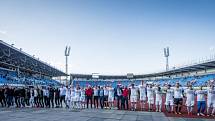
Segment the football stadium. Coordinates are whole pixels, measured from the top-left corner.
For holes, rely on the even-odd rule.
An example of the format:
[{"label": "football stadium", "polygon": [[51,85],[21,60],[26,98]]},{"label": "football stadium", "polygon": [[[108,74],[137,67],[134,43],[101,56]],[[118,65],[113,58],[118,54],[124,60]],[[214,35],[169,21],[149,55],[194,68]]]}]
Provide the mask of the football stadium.
[{"label": "football stadium", "polygon": [[[0,10],[0,14],[3,18],[0,22],[0,121],[70,121],[181,121],[215,121],[215,52],[214,29],[215,11],[214,7],[215,3],[213,0],[204,1],[198,0],[182,1],[178,0],[172,1],[166,0],[138,1],[124,0],[111,1],[106,0],[78,1],[73,0],[69,1],[64,0],[60,1],[12,1],[0,0],[0,4],[4,5]],[[197,57],[206,56],[210,57],[196,60],[185,64],[180,61],[186,62],[188,57],[192,59]],[[171,41],[159,41],[156,39],[176,39]],[[69,38],[75,41],[62,41]]]}]

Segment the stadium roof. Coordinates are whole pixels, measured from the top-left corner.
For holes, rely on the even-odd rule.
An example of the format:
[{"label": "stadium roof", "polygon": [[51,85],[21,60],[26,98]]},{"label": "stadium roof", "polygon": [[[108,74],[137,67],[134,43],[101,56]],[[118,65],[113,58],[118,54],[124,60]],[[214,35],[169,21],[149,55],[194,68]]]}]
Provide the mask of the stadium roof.
[{"label": "stadium roof", "polygon": [[[145,74],[133,75],[133,79],[151,78],[154,77],[161,77],[174,75],[186,73],[197,72],[203,71],[207,72],[206,71],[211,69],[215,69],[215,59],[206,61],[200,63],[187,66],[182,67],[175,69],[174,69],[167,71],[160,72],[148,74]],[[99,78],[102,79],[127,79],[127,75],[99,75]],[[88,74],[71,74],[72,78],[81,78],[92,79],[92,75]]]},{"label": "stadium roof", "polygon": [[142,75],[135,75],[135,78],[142,78],[153,77],[168,76],[180,74],[185,73],[198,72],[203,71],[207,72],[206,71],[211,69],[215,69],[215,60],[208,60],[210,61],[201,62],[203,63],[195,64],[191,65],[182,67],[175,69],[174,69],[167,71],[157,73]]},{"label": "stadium roof", "polygon": [[6,43],[1,40],[0,41],[0,67],[12,69],[18,69],[23,72],[27,72],[37,74],[41,74],[47,76],[55,77],[60,76],[65,76],[67,75],[63,72],[51,66],[44,62],[39,60],[39,59],[24,52],[20,49],[13,47],[13,45],[10,45]]}]

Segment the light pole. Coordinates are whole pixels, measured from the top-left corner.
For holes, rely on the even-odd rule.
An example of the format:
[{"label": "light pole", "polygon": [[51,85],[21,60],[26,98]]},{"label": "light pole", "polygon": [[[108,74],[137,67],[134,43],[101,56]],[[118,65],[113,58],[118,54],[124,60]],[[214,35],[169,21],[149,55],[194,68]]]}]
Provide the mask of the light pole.
[{"label": "light pole", "polygon": [[169,59],[168,61],[169,53],[169,47],[165,47],[167,48],[164,48],[164,56],[166,59],[166,71],[170,70],[169,69]]},{"label": "light pole", "polygon": [[65,64],[66,68],[66,85],[68,85],[68,58],[70,54],[70,45],[69,48],[67,45],[65,49],[66,65]]}]

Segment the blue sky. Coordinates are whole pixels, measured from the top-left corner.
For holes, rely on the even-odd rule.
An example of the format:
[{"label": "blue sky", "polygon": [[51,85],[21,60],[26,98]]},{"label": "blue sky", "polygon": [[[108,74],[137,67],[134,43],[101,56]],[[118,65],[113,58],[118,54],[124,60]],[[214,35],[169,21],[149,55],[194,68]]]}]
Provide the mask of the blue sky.
[{"label": "blue sky", "polygon": [[96,72],[104,74],[148,73],[165,70],[165,59],[163,56],[163,47],[170,46],[170,67],[183,65],[195,60],[196,61],[205,57],[209,57],[215,54],[215,6],[215,0],[0,0],[0,39],[10,44],[14,43],[16,47],[20,48],[32,55],[34,54],[42,60],[48,62],[64,71],[65,66],[64,50],[66,45],[71,45],[71,55],[69,58],[69,73],[92,73]]}]

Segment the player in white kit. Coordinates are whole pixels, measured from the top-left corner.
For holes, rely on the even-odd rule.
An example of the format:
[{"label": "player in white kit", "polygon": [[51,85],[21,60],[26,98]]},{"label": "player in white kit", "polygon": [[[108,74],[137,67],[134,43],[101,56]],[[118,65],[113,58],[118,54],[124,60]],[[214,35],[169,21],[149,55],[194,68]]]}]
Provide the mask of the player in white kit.
[{"label": "player in white kit", "polygon": [[30,100],[29,103],[30,101],[30,106],[33,107],[34,107],[34,88],[31,88],[30,91]]},{"label": "player in white kit", "polygon": [[154,104],[154,88],[153,90],[152,85],[149,85],[149,87],[147,87],[147,95],[148,101],[149,111],[151,111]]},{"label": "player in white kit", "polygon": [[71,98],[70,103],[71,101],[71,106],[70,106],[73,110],[75,107],[75,89],[72,85],[70,90],[71,90],[70,96]]},{"label": "player in white kit", "polygon": [[37,92],[38,88],[37,86],[37,88],[35,87],[33,91],[34,91],[34,106],[37,107],[39,106],[38,97],[38,90]]},{"label": "player in white kit", "polygon": [[155,95],[156,99],[155,100],[156,108],[156,112],[161,112],[162,110],[162,97],[163,93],[160,86],[159,85],[155,91]]},{"label": "player in white kit", "polygon": [[113,108],[114,106],[114,88],[113,88],[110,86],[109,85],[108,92],[108,97],[109,109]]},{"label": "player in white kit", "polygon": [[107,109],[108,107],[108,97],[109,91],[108,90],[108,86],[105,86],[104,89],[104,108]]},{"label": "player in white kit", "polygon": [[165,104],[167,112],[170,112],[168,113],[173,112],[174,112],[174,97],[173,99],[174,92],[172,88],[171,90],[171,85],[169,85],[167,86],[166,95]]},{"label": "player in white kit", "polygon": [[65,105],[66,103],[65,99],[66,93],[66,87],[62,85],[62,87],[60,89],[60,105],[62,109],[63,105],[62,103],[63,101]]},{"label": "player in white kit", "polygon": [[188,89],[187,88],[185,92],[186,96],[186,104],[184,104],[188,107],[187,108],[188,115],[192,115],[193,111],[194,103],[195,89],[194,91],[191,84],[190,86],[189,84]]},{"label": "player in white kit", "polygon": [[70,108],[70,107],[71,101],[70,103],[71,99],[71,92],[70,87],[66,86],[66,95],[65,96],[66,108]]},{"label": "player in white kit", "polygon": [[177,114],[181,115],[182,113],[181,112],[183,101],[183,89],[181,88],[179,83],[177,82],[175,87],[174,88],[174,98],[175,110],[175,114]]},{"label": "player in white kit", "polygon": [[81,103],[81,107],[82,109],[85,108],[86,103],[85,99],[86,101],[85,89],[83,88],[81,88],[81,100],[80,98]]},{"label": "player in white kit", "polygon": [[130,96],[131,106],[131,110],[134,111],[136,110],[137,106],[137,95],[138,97],[137,88],[133,85],[135,84],[131,84],[131,90],[130,88],[131,92]]},{"label": "player in white kit", "polygon": [[207,93],[207,91],[205,90],[203,90],[203,86],[200,86],[200,90],[196,90],[197,98],[197,114],[198,116],[202,115],[200,116],[205,116],[204,111],[205,113],[206,104],[206,100],[205,96]]},{"label": "player in white kit", "polygon": [[78,85],[75,91],[75,105],[77,109],[80,109],[81,107],[81,99],[80,101],[81,97],[81,90],[79,86]]},{"label": "player in white kit", "polygon": [[[215,114],[215,92],[214,85],[210,85],[209,90],[208,88],[207,98],[208,96],[207,103],[207,115],[209,116],[212,115],[210,116],[215,116],[214,112]],[[210,107],[212,110],[211,115],[210,112]]]},{"label": "player in white kit", "polygon": [[139,88],[140,98],[140,102],[142,112],[144,109],[145,111],[145,105],[147,100],[146,96],[147,98],[146,93],[146,85],[142,84],[142,86],[141,84]]}]

